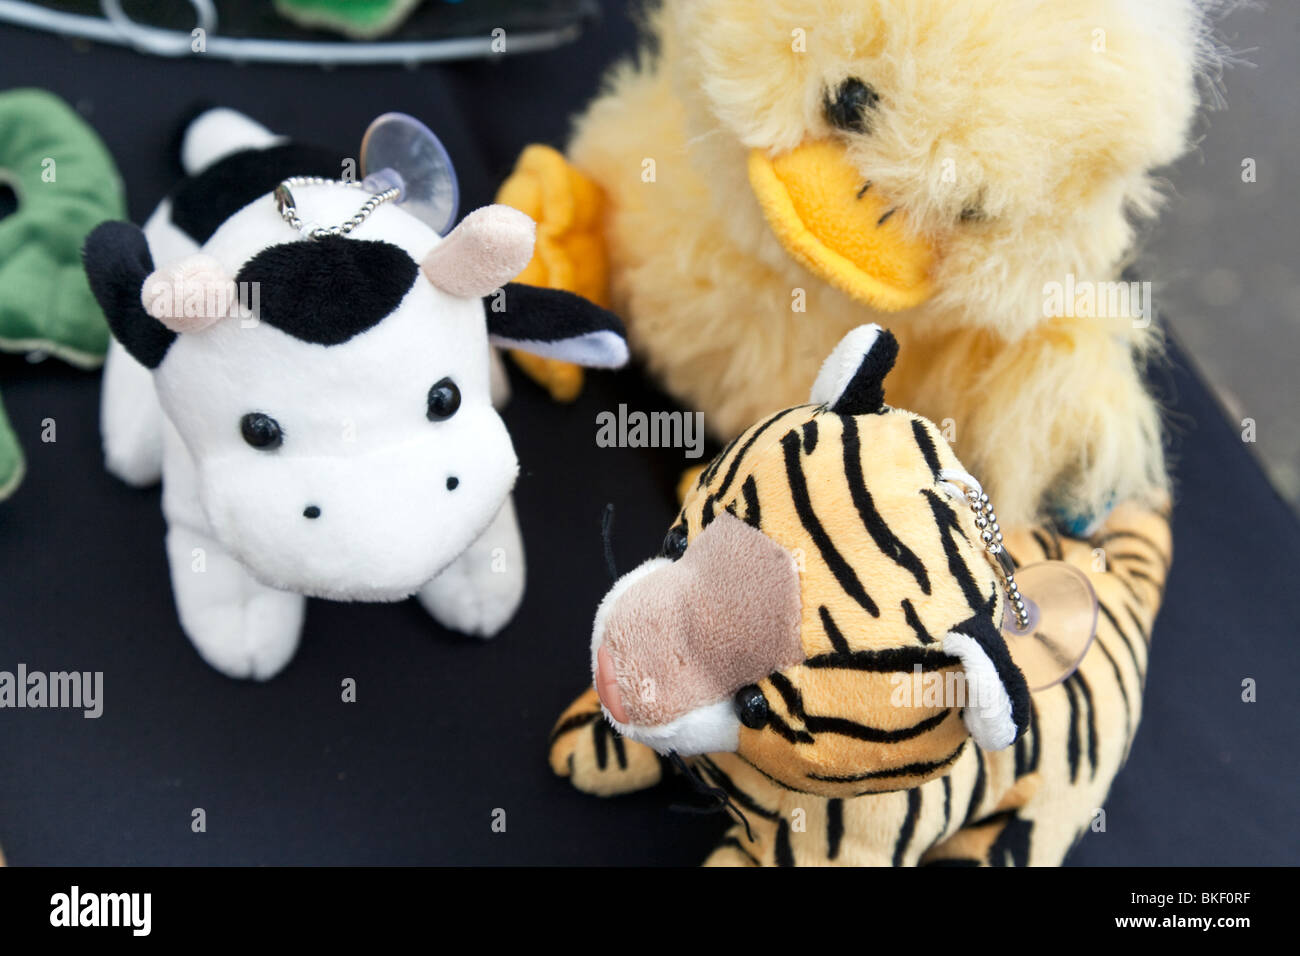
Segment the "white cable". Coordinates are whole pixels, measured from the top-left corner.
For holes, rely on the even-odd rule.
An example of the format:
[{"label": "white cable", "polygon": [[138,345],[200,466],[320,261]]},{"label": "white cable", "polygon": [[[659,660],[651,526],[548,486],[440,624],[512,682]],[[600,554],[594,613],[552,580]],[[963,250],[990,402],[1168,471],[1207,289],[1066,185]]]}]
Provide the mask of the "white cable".
[{"label": "white cable", "polygon": [[55,11],[24,0],[0,0],[0,21],[119,46],[135,46],[148,30],[148,42],[166,38],[166,50],[149,48],[147,52],[165,56],[200,55],[241,62],[266,62],[327,65],[398,63],[410,65],[496,55],[544,51],[570,43],[580,35],[581,25],[575,24],[545,32],[510,34],[504,54],[493,49],[494,38],[487,36],[421,41],[381,42],[256,40],[208,36],[203,54],[192,53],[191,34],[138,25],[126,18],[132,32],[124,32],[119,24],[93,16]]},{"label": "white cable", "polygon": [[[101,0],[101,8],[106,18],[131,45],[142,52],[163,56],[180,56],[192,52],[193,33],[189,34],[142,25],[131,19],[124,11],[119,0]],[[210,0],[187,0],[195,11],[197,19],[196,29],[202,29],[206,45],[206,35],[215,33],[217,22],[216,10]]]}]

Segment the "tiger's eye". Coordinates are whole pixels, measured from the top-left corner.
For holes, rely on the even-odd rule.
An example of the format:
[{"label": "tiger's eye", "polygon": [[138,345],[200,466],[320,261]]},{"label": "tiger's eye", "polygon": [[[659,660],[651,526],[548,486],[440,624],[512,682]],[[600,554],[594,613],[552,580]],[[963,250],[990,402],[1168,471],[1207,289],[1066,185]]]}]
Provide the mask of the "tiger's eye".
[{"label": "tiger's eye", "polygon": [[265,414],[256,412],[244,415],[240,421],[241,434],[246,442],[251,446],[260,450],[271,450],[279,447],[283,441],[283,430],[277,421]]},{"label": "tiger's eye", "polygon": [[734,698],[734,703],[738,717],[742,724],[751,729],[760,729],[768,723],[770,716],[770,712],[767,700],[760,689],[755,685],[747,685],[737,692]]},{"label": "tiger's eye", "polygon": [[688,537],[686,529],[680,525],[674,525],[666,534],[661,550],[661,555],[675,561],[681,558],[686,550]]},{"label": "tiger's eye", "polygon": [[461,394],[459,389],[451,379],[445,377],[434,384],[429,391],[427,401],[427,418],[431,421],[441,421],[450,418],[459,409],[461,402]]}]

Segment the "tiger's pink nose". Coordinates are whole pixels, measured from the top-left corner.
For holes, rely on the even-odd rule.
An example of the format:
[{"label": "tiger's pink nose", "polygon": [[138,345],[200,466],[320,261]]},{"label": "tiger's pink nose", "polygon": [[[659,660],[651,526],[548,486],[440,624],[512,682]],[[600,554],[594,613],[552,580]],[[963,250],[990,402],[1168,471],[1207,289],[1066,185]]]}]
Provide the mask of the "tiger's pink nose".
[{"label": "tiger's pink nose", "polygon": [[627,714],[624,708],[611,656],[603,644],[597,651],[597,666],[595,678],[595,687],[601,702],[615,720],[625,725],[628,721]]}]

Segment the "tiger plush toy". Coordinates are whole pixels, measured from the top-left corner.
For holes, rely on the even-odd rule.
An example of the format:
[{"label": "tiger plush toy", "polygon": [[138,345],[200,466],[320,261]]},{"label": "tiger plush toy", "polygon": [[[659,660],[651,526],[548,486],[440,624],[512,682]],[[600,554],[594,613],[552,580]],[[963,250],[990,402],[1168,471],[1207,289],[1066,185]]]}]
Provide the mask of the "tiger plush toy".
[{"label": "tiger plush toy", "polygon": [[550,766],[580,789],[600,796],[624,793],[657,784],[671,760],[724,798],[735,821],[706,863],[714,865],[1055,865],[1094,821],[1138,727],[1151,627],[1171,557],[1167,515],[1122,504],[1091,539],[1064,538],[1047,528],[1005,535],[1010,568],[1049,559],[1067,561],[1087,574],[1099,601],[1095,638],[1076,671],[1055,685],[1031,693],[1000,629],[1008,593],[1017,596],[994,557],[1001,537],[994,514],[934,423],[884,403],[883,381],[898,352],[895,339],[875,325],[852,330],[826,361],[808,403],[777,413],[744,431],[698,476],[659,554],[617,580],[596,613],[592,643],[593,686],[566,710],[551,734]]}]

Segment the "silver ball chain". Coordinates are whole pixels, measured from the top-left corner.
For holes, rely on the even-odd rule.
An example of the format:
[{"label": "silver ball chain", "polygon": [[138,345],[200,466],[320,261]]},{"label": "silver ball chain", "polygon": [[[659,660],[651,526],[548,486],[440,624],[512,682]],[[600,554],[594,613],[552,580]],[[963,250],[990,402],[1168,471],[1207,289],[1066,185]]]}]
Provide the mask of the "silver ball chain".
[{"label": "silver ball chain", "polygon": [[989,496],[980,490],[971,489],[966,492],[966,498],[975,516],[975,523],[981,534],[981,539],[988,553],[997,559],[996,566],[1002,577],[1018,629],[1027,630],[1029,626],[1029,613],[1015,578],[1013,562],[1003,546],[1003,537]]},{"label": "silver ball chain", "polygon": [[349,219],[340,225],[327,227],[310,222],[304,222],[298,213],[291,187],[322,185],[340,185],[360,189],[364,187],[363,183],[352,181],[343,181],[311,176],[296,176],[284,180],[276,187],[273,196],[282,219],[308,239],[318,239],[329,236],[345,236],[364,223],[379,205],[397,198],[401,195],[401,188],[394,186],[370,196]]}]

